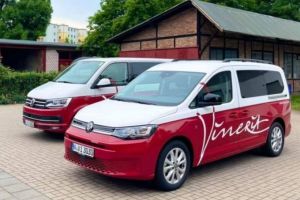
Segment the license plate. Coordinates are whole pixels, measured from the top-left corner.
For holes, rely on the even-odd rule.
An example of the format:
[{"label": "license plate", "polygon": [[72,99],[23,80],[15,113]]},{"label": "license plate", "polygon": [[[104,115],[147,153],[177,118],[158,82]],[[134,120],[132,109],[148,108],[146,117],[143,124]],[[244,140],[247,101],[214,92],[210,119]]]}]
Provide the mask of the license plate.
[{"label": "license plate", "polygon": [[25,118],[24,123],[25,125],[29,127],[34,128],[34,122],[26,119]]},{"label": "license plate", "polygon": [[72,151],[78,153],[80,155],[87,156],[93,158],[94,156],[94,149],[74,143],[72,143]]}]

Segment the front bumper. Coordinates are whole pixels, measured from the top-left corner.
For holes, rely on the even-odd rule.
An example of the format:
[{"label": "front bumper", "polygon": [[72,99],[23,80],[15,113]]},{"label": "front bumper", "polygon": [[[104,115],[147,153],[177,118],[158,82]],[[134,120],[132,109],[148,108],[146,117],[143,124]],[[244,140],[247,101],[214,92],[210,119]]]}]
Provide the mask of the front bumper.
[{"label": "front bumper", "polygon": [[[151,139],[131,140],[122,140],[112,136],[95,133],[87,133],[83,130],[71,126],[67,131],[65,138],[65,159],[66,159],[80,166],[98,173],[109,176],[126,179],[143,180],[150,180],[154,178],[157,155],[149,146],[151,146]],[[72,151],[72,143],[80,144],[94,149],[94,158],[82,156]]]},{"label": "front bumper", "polygon": [[54,109],[42,109],[29,107],[25,105],[23,108],[23,122],[25,125],[25,120],[32,122],[33,128],[49,131],[61,133],[65,132],[69,126],[72,118],[70,117],[66,111],[66,108]]}]

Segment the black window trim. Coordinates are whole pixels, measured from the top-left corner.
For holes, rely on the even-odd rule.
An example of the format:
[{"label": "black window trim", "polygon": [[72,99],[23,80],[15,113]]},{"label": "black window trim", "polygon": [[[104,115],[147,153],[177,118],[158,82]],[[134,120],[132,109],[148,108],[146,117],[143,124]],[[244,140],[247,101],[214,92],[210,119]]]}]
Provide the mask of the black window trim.
[{"label": "black window trim", "polygon": [[100,74],[93,83],[91,87],[89,88],[94,89],[98,89],[97,86],[97,85],[101,78],[101,75],[103,72],[104,71],[111,65],[114,64],[118,64],[122,63],[126,64],[127,68],[127,83],[121,84],[116,84],[107,86],[103,86],[102,88],[107,87],[122,86],[126,86],[129,82],[128,83],[129,73],[129,66],[128,62],[112,62],[110,63],[102,70]]},{"label": "black window trim", "polygon": [[[234,85],[233,81],[234,79],[232,70],[228,69],[227,70],[221,71],[219,71],[215,73],[207,79],[209,80],[205,82],[207,83],[206,84],[214,77],[220,73],[227,72],[231,73],[230,74],[231,80],[231,97],[232,95],[231,101],[223,103],[219,105],[218,106],[226,104],[232,103],[234,99],[233,91]],[[203,87],[202,86],[201,90],[200,90],[189,104],[189,109],[195,109],[204,108],[202,107],[198,107],[197,105],[194,107],[191,106],[192,102],[197,98],[199,93],[202,91]]]}]

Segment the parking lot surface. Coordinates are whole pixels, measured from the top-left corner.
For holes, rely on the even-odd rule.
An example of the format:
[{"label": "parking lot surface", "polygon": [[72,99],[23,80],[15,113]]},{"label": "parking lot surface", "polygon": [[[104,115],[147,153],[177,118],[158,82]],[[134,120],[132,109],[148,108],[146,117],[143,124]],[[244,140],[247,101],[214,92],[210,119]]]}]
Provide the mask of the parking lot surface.
[{"label": "parking lot surface", "polygon": [[255,200],[264,199],[300,199],[300,113],[293,112],[293,128],[291,136],[287,138],[284,151],[280,157],[276,158],[265,157],[255,152],[249,152],[194,169],[183,187],[173,192],[163,192],[155,190],[149,182],[140,182],[124,180],[119,180],[102,176],[76,166],[64,160],[63,136],[59,135],[46,133],[26,127],[22,124],[22,105],[10,105],[0,107],[0,199],[115,199],[186,199],[218,199],[222,200],[231,199]]}]

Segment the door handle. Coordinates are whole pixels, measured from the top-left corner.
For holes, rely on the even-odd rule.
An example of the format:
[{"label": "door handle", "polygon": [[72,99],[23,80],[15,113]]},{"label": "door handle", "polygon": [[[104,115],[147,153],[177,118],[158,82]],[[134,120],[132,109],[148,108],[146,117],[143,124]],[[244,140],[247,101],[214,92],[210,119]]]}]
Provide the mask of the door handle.
[{"label": "door handle", "polygon": [[234,119],[238,118],[237,112],[233,112],[229,114],[229,118],[234,118]]},{"label": "door handle", "polygon": [[244,110],[240,112],[240,116],[244,117],[249,115],[249,110]]}]

